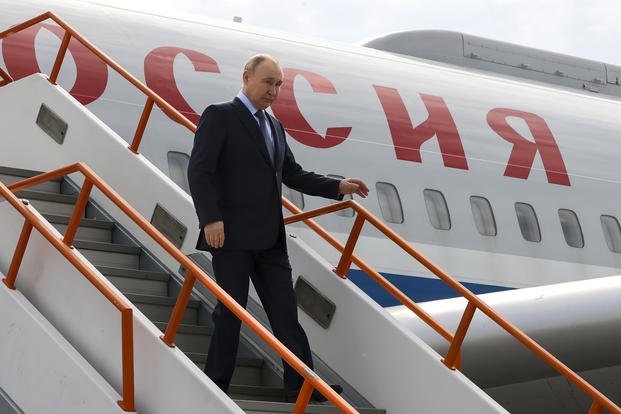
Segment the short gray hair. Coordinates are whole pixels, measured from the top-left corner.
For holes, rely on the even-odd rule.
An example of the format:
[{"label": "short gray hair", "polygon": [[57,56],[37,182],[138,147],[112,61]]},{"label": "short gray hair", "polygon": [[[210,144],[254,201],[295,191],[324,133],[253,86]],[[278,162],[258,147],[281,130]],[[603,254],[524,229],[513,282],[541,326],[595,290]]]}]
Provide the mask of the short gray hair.
[{"label": "short gray hair", "polygon": [[249,58],[245,65],[244,70],[246,70],[252,73],[254,73],[256,69],[263,61],[268,60],[274,61],[274,62],[278,64],[278,62],[275,58],[270,55],[266,54],[257,54]]}]

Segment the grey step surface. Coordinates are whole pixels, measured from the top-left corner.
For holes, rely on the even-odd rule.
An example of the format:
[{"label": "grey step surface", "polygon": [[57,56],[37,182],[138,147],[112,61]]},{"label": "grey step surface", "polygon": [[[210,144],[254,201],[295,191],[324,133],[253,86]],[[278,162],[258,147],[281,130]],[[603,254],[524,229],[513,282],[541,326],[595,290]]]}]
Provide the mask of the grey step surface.
[{"label": "grey step surface", "polygon": [[71,216],[73,213],[74,206],[77,200],[77,196],[40,191],[30,190],[23,190],[16,193],[17,197],[29,200],[32,205],[41,213],[45,213],[58,215]]},{"label": "grey step surface", "polygon": [[[181,350],[186,353],[194,353],[198,354],[203,353],[207,353],[209,347],[213,329],[209,327],[198,325],[181,324],[178,329],[174,341],[175,345]],[[166,329],[167,323],[163,322],[155,322],[155,325],[164,333]]]},{"label": "grey step surface", "polygon": [[[264,363],[263,359],[250,357],[238,357],[236,360],[235,368],[231,382],[235,384],[241,384],[245,385],[258,386],[262,384],[262,370]],[[188,357],[202,370],[204,370],[207,354],[199,353],[185,352]]]},{"label": "grey step surface", "polygon": [[[171,297],[147,295],[129,293],[124,295],[141,310],[151,321],[158,322],[168,322],[172,314],[173,309],[177,299],[176,297]],[[198,318],[198,309],[201,302],[190,299],[181,321],[184,324],[197,324]]]},{"label": "grey step surface", "polygon": [[116,286],[122,293],[131,293],[158,296],[168,296],[168,282],[170,279],[170,274],[163,272],[148,271],[136,269],[131,269],[106,266],[96,266],[98,270]]},{"label": "grey step surface", "polygon": [[139,269],[141,248],[136,246],[125,245],[84,240],[74,240],[73,245],[90,261],[97,266],[103,266],[124,268],[133,269]]},{"label": "grey step surface", "polygon": [[[285,394],[283,388],[275,387],[241,385],[231,384],[228,394],[235,402],[243,408],[245,406],[250,407],[245,412],[292,412],[294,403],[286,403]],[[313,403],[309,405],[306,411],[308,413],[341,413],[331,402],[324,402],[322,403]],[[360,413],[369,414],[386,414],[385,410],[370,408],[365,408],[355,407]],[[265,404],[265,402],[278,403],[273,405],[269,404]]]},{"label": "grey step surface", "polygon": [[279,402],[286,402],[285,399],[284,389],[280,387],[272,387],[241,384],[231,384],[228,391],[228,394],[231,399],[238,400],[266,401]]},{"label": "grey step surface", "polygon": [[[245,400],[235,399],[236,404],[245,411],[246,414],[287,413],[293,412],[294,403],[275,402],[252,400]],[[339,414],[342,412],[334,406],[327,402],[326,403],[316,404],[310,404],[306,407],[305,412],[307,414]],[[385,410],[370,408],[357,408],[358,412],[362,414],[386,414]]]},{"label": "grey step surface", "polygon": [[[109,221],[81,218],[78,230],[75,238],[84,240],[104,242],[108,243],[112,242],[112,232],[115,227],[114,223]],[[61,234],[65,234],[67,228],[71,217],[62,215],[52,214],[43,214],[44,218],[50,222]]]},{"label": "grey step surface", "polygon": [[[10,184],[41,174],[41,172],[7,167],[0,167],[0,180],[6,185]],[[63,178],[59,178],[28,188],[34,190],[60,193],[60,185]]]}]

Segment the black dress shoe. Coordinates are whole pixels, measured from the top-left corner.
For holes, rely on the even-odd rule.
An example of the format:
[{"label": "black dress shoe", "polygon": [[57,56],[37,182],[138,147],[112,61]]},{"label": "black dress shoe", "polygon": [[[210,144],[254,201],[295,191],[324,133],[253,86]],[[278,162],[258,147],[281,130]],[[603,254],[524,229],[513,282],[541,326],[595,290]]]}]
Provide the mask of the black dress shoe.
[{"label": "black dress shoe", "polygon": [[[285,390],[285,401],[289,403],[296,403],[300,389],[297,390]],[[327,398],[316,389],[311,393],[310,403],[318,403],[327,401]],[[342,394],[343,390],[342,386],[338,384],[330,384],[330,387],[338,394]]]}]

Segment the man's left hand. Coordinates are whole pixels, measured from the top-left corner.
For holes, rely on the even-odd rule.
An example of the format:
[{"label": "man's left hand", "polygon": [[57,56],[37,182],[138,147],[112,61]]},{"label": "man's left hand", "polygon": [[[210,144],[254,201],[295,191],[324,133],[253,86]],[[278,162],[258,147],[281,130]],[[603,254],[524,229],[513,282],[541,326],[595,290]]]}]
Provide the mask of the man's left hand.
[{"label": "man's left hand", "polygon": [[366,198],[369,192],[369,188],[367,186],[362,180],[355,178],[348,178],[340,181],[339,186],[339,192],[344,195],[352,194],[356,194],[364,198]]}]

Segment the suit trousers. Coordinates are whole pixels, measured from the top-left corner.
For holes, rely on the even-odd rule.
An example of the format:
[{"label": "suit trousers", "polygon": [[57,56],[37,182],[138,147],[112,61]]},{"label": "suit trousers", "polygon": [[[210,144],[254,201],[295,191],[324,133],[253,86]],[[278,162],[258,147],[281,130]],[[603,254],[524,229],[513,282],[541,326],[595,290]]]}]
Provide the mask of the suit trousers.
[{"label": "suit trousers", "polygon": [[[217,283],[242,306],[246,308],[249,285],[251,279],[266,312],[274,335],[309,367],[313,368],[312,355],[306,334],[298,320],[296,299],[292,281],[291,268],[286,250],[279,241],[274,248],[262,251],[217,250],[212,253],[213,257],[212,262]],[[215,326],[208,354],[205,372],[224,392],[228,391],[234,369],[238,349],[241,321],[219,301],[212,315]],[[285,390],[296,390],[300,388],[304,379],[283,360],[284,373],[283,380]]]}]

